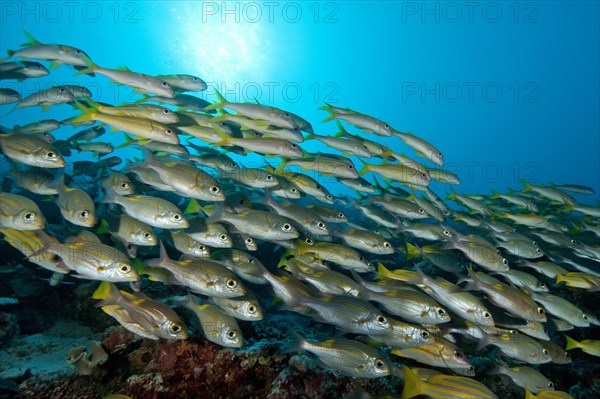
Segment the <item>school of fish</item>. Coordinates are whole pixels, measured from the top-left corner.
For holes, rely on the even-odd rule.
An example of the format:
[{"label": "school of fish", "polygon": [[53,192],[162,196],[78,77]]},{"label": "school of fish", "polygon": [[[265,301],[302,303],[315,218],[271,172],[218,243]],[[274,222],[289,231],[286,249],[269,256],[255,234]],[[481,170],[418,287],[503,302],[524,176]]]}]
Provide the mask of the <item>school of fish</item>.
[{"label": "school of fish", "polygon": [[[580,204],[572,195],[594,195],[593,188],[572,184],[533,185],[523,181],[521,190],[469,196],[453,190],[444,201],[429,187],[431,182],[459,186],[460,177],[443,169],[443,153],[423,138],[400,131],[374,116],[326,103],[322,108],[337,125],[337,134],[315,133],[310,122],[289,111],[258,103],[228,101],[216,92],[218,101],[212,104],[188,93],[208,90],[205,81],[192,75],[149,75],[128,70],[99,67],[85,51],[61,44],[43,44],[28,34],[29,41],[0,62],[0,80],[35,79],[62,65],[73,67],[76,75],[104,76],[141,94],[137,103],[109,104],[92,101],[89,89],[75,85],[53,86],[24,98],[16,90],[0,88],[2,112],[15,103],[14,112],[27,107],[72,107],[74,116],[63,121],[49,119],[1,129],[0,146],[13,188],[0,194],[0,228],[4,241],[22,252],[28,261],[52,272],[51,284],[59,286],[65,275],[100,282],[93,296],[100,308],[128,330],[147,339],[190,339],[189,330],[176,309],[187,308],[197,317],[203,337],[222,346],[238,348],[245,344],[238,320],[246,323],[269,317],[269,312],[291,311],[337,327],[336,336],[314,343],[289,327],[290,343],[282,350],[310,352],[325,367],[353,377],[374,378],[395,375],[406,381],[400,398],[425,397],[498,398],[497,394],[474,378],[477,371],[462,348],[468,342],[477,354],[496,349],[502,359],[490,373],[506,375],[529,398],[569,398],[568,387],[556,387],[534,367],[547,362],[570,363],[569,350],[580,349],[591,356],[600,357],[600,340],[575,341],[562,332],[599,324],[597,311],[582,308],[560,296],[566,287],[587,296],[600,291],[600,207]],[[182,295],[162,303],[143,294],[145,284],[181,285]],[[37,204],[50,198],[64,222],[51,226]],[[266,309],[255,294],[267,287],[282,304]],[[128,159],[109,155],[119,147],[139,148],[142,158]],[[244,168],[244,157],[251,152],[263,156],[264,167]],[[333,151],[311,153],[302,148],[305,141],[317,140]],[[333,196],[324,183],[345,185],[354,196]],[[70,155],[90,153],[95,161],[69,161]],[[435,369],[401,366],[403,359],[410,359]],[[402,152],[410,146],[419,157],[413,160]],[[62,134],[68,128],[79,130],[67,138]]]}]

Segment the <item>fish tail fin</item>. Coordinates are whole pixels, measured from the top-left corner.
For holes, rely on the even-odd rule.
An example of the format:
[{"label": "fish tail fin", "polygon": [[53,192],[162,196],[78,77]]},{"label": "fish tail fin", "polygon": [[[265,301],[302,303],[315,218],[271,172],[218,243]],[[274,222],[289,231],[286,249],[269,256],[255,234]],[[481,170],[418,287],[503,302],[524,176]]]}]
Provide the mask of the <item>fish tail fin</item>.
[{"label": "fish tail fin", "polygon": [[336,120],[336,124],[339,130],[340,131],[335,134],[334,133],[334,137],[343,137],[347,135],[348,133],[339,120]]},{"label": "fish tail fin", "polygon": [[286,165],[287,164],[287,160],[284,158],[282,158],[282,162],[274,169],[273,173],[276,174],[280,174],[283,170],[283,169]]},{"label": "fish tail fin", "polygon": [[376,278],[381,280],[384,279],[388,278],[391,274],[391,271],[385,267],[382,263],[377,263],[377,269]]},{"label": "fish tail fin", "polygon": [[145,265],[154,268],[164,268],[171,260],[168,256],[168,254],[162,240],[159,241],[160,249],[160,253],[159,258],[152,259],[145,262]]},{"label": "fish tail fin", "polygon": [[119,197],[118,194],[111,190],[105,190],[105,194],[104,198],[99,202],[104,203],[116,203],[116,201],[118,198]]},{"label": "fish tail fin", "polygon": [[332,113],[333,114],[331,114],[320,122],[325,123],[336,119],[336,115]]},{"label": "fish tail fin", "polygon": [[189,215],[198,213],[202,209],[200,205],[196,199],[192,198],[189,203],[184,212],[185,215]]},{"label": "fish tail fin", "polygon": [[230,145],[234,138],[228,135],[222,130],[217,127],[214,128],[215,133],[219,136],[220,140],[215,143],[211,145],[212,148],[217,147]]},{"label": "fish tail fin", "polygon": [[204,108],[205,112],[206,111],[217,109],[221,109],[228,103],[215,86],[214,90],[214,93],[217,98],[217,102],[210,105]]},{"label": "fish tail fin", "polygon": [[100,284],[94,293],[93,292],[92,298],[101,301],[95,306],[100,307],[112,305],[122,300],[123,296],[120,292],[118,288],[114,284],[109,282],[104,281],[100,283]]},{"label": "fish tail fin", "polygon": [[75,106],[83,113],[71,119],[72,124],[73,123],[79,123],[94,120],[95,116],[97,112],[94,108],[84,106],[81,102],[77,101],[74,101]]},{"label": "fish tail fin", "polygon": [[371,171],[370,166],[371,168],[371,165],[366,163],[365,162],[364,166],[359,173],[360,176],[362,176],[367,173]]},{"label": "fish tail fin", "polygon": [[82,54],[81,56],[83,60],[86,65],[86,67],[81,69],[78,69],[74,76],[77,76],[85,74],[94,76],[93,75],[98,69],[99,68],[86,54]]},{"label": "fish tail fin", "polygon": [[409,399],[421,395],[424,391],[426,387],[426,383],[421,380],[416,373],[412,371],[409,367],[403,365],[402,368],[404,372],[404,387],[401,395],[401,399]]},{"label": "fish tail fin", "polygon": [[39,45],[43,44],[40,42],[31,35],[28,31],[24,30],[23,31],[29,41],[22,44],[21,43],[21,47],[30,47],[38,45]]},{"label": "fish tail fin", "polygon": [[283,345],[281,349],[284,353],[296,352],[301,351],[306,340],[305,338],[293,330],[289,326],[286,329],[287,334],[290,336],[291,340]]},{"label": "fish tail fin", "polygon": [[492,188],[492,193],[493,195],[489,198],[494,199],[500,198],[500,194],[496,191],[493,189]]},{"label": "fish tail fin", "polygon": [[212,205],[201,206],[200,209],[209,217],[206,219],[206,223],[213,223],[217,221],[223,216],[224,210],[222,205],[216,203]]},{"label": "fish tail fin", "polygon": [[565,350],[569,350],[573,349],[578,348],[580,347],[580,343],[566,335],[565,334],[566,343]]},{"label": "fish tail fin", "polygon": [[407,252],[407,256],[406,260],[409,261],[418,256],[421,255],[421,250],[417,245],[407,242],[406,244]]},{"label": "fish tail fin", "polygon": [[124,148],[125,147],[135,144],[139,143],[138,142],[137,140],[131,138],[127,133],[123,133],[123,136],[125,140],[125,142],[117,146],[116,149]]},{"label": "fish tail fin", "polygon": [[566,281],[565,275],[557,274],[556,278],[556,282],[557,286],[560,282]]},{"label": "fish tail fin", "polygon": [[519,179],[520,183],[526,188],[521,191],[523,192],[527,192],[533,189],[533,185],[532,185],[523,179]]},{"label": "fish tail fin", "polygon": [[104,219],[102,219],[100,225],[96,231],[96,234],[100,235],[103,234],[110,234],[109,226],[107,221]]}]

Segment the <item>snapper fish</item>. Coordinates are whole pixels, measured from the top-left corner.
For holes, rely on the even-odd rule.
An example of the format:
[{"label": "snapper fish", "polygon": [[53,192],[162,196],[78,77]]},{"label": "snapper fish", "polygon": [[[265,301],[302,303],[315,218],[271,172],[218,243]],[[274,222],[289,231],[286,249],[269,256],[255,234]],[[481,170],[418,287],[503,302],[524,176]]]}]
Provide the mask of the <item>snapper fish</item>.
[{"label": "snapper fish", "polygon": [[392,367],[388,360],[382,357],[377,350],[357,341],[344,339],[332,339],[321,342],[310,342],[303,337],[291,331],[294,342],[289,345],[283,350],[287,352],[294,352],[300,350],[304,350],[317,356],[323,365],[339,371],[346,375],[359,378],[375,378],[390,375]]},{"label": "snapper fish", "polygon": [[176,313],[169,307],[148,297],[140,292],[136,293],[130,293],[118,289],[113,283],[102,282],[91,297],[100,301],[96,306],[101,307],[103,311],[117,320],[123,327],[137,335],[153,340],[164,339],[183,340],[188,338],[186,327]]}]

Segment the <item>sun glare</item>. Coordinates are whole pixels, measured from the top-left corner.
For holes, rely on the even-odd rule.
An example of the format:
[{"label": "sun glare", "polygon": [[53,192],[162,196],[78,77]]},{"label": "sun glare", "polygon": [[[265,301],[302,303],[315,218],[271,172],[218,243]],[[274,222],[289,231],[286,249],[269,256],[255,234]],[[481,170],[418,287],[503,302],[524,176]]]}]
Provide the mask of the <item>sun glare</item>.
[{"label": "sun glare", "polygon": [[182,4],[170,10],[178,25],[174,31],[179,32],[172,43],[172,49],[183,55],[180,60],[191,73],[196,73],[209,83],[233,85],[237,82],[258,81],[264,80],[268,73],[268,58],[263,50],[267,43],[265,29],[262,24],[245,21],[243,17],[234,13],[220,15],[214,10],[210,13],[196,2]]}]

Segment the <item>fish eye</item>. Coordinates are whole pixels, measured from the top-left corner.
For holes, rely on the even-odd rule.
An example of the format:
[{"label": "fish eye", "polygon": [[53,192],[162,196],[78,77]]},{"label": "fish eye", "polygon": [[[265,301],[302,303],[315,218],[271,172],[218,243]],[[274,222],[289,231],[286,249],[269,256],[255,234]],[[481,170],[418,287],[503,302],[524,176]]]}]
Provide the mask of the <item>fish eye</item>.
[{"label": "fish eye", "polygon": [[376,359],[375,364],[376,368],[381,370],[385,368],[385,363],[384,361],[380,359]]},{"label": "fish eye", "polygon": [[588,316],[584,314],[583,317],[584,320],[587,321],[588,321]]},{"label": "fish eye", "polygon": [[182,326],[176,323],[174,323],[169,326],[169,331],[173,334],[178,334],[182,332]]},{"label": "fish eye", "polygon": [[290,115],[290,114],[286,112],[285,114],[284,112],[284,116],[289,117]]},{"label": "fish eye", "polygon": [[167,109],[163,109],[163,113],[165,114],[169,114],[170,112],[171,111]]},{"label": "fish eye", "polygon": [[311,245],[315,244],[314,243],[313,239],[309,237],[308,236],[305,240],[305,243]]},{"label": "fish eye", "polygon": [[484,318],[488,319],[489,317],[490,319],[491,315],[489,312],[485,311],[483,314]]},{"label": "fish eye", "polygon": [[292,149],[293,148],[297,148],[298,146],[295,144],[291,144]]},{"label": "fish eye", "polygon": [[454,355],[456,358],[460,358],[459,359],[464,357],[462,353],[459,351],[454,351]]},{"label": "fish eye", "polygon": [[387,324],[387,319],[382,315],[378,315],[376,319],[377,323],[378,323],[382,325]]},{"label": "fish eye", "polygon": [[143,238],[148,239],[150,239],[152,235],[150,234],[152,233],[147,232],[143,234]]},{"label": "fish eye", "polygon": [[390,243],[386,241],[386,242],[383,243],[383,246],[386,248],[390,248],[391,246],[391,244]]},{"label": "fish eye", "polygon": [[267,181],[271,181],[273,180],[273,176],[271,175],[267,175],[266,178]]},{"label": "fish eye", "polygon": [[541,287],[539,288],[545,288],[546,287],[545,283],[541,282],[540,282],[539,286]]},{"label": "fish eye", "polygon": [[443,234],[447,236],[450,236],[450,231],[448,230],[444,230]]},{"label": "fish eye", "polygon": [[163,87],[167,87],[169,85],[167,83],[163,81],[161,84]]},{"label": "fish eye", "polygon": [[28,220],[32,220],[34,218],[34,214],[30,212],[27,212],[24,216],[25,219]]},{"label": "fish eye", "polygon": [[203,252],[206,251],[206,247],[204,245],[200,245],[198,248],[199,250]]},{"label": "fish eye", "polygon": [[547,333],[548,331],[545,327],[543,330],[544,333]]},{"label": "fish eye", "polygon": [[549,355],[549,351],[547,349],[543,349],[542,352],[544,355]]},{"label": "fish eye", "polygon": [[85,211],[81,211],[79,215],[81,216],[79,217],[86,218],[88,216],[88,212],[84,210]]},{"label": "fish eye", "polygon": [[504,265],[508,265],[508,261],[504,258],[503,257],[502,262]]},{"label": "fish eye", "polygon": [[545,313],[544,309],[542,307],[538,307],[537,310],[537,311],[540,315],[544,315]]},{"label": "fish eye", "polygon": [[548,382],[547,386],[549,387],[547,388],[553,388],[554,386],[555,385],[551,382]]},{"label": "fish eye", "polygon": [[537,242],[536,241],[532,241],[532,243],[534,246],[538,246]]},{"label": "fish eye", "polygon": [[245,240],[246,244],[253,244],[253,240],[252,238],[248,238]]},{"label": "fish eye", "polygon": [[220,190],[218,186],[211,186],[210,189],[211,193],[215,194],[220,192]]},{"label": "fish eye", "polygon": [[419,208],[418,212],[422,214],[426,213],[424,212],[426,211],[422,208]]},{"label": "fish eye", "polygon": [[49,151],[46,153],[46,157],[52,159],[52,158],[56,158],[57,157],[56,153],[52,152],[54,151]]},{"label": "fish eye", "polygon": [[445,315],[446,313],[446,311],[445,310],[441,308],[437,308],[437,314],[440,315]]},{"label": "fish eye", "polygon": [[440,152],[439,152],[436,154],[440,157],[441,157],[444,155]]},{"label": "fish eye", "polygon": [[165,132],[168,134],[172,134],[174,132],[170,129],[167,129]]},{"label": "fish eye", "polygon": [[59,92],[62,92],[60,93],[67,91],[65,89],[61,88],[60,87]]},{"label": "fish eye", "polygon": [[501,254],[501,251],[498,249],[496,249],[497,254]]},{"label": "fish eye", "polygon": [[248,312],[254,314],[252,313],[256,313],[257,309],[256,306],[252,305],[249,305],[248,308]]},{"label": "fish eye", "polygon": [[389,127],[389,125],[385,124],[384,125],[384,126],[387,130]]},{"label": "fish eye", "polygon": [[340,218],[344,218],[345,217],[344,213],[340,213],[342,212],[338,213],[338,217]]},{"label": "fish eye", "polygon": [[129,188],[129,184],[127,183],[122,183],[121,185],[121,189],[122,188],[124,189]]},{"label": "fish eye", "polygon": [[539,253],[541,253],[541,250],[538,248],[536,248],[536,252]]},{"label": "fish eye", "polygon": [[325,224],[323,222],[318,222],[317,227],[321,228],[322,230],[325,226]]},{"label": "fish eye", "polygon": [[179,214],[177,213],[173,215],[172,218],[173,220],[178,221],[182,219],[182,216]]},{"label": "fish eye", "polygon": [[348,168],[352,170],[353,169],[354,169],[353,165],[348,165]]},{"label": "fish eye", "polygon": [[227,337],[230,339],[235,339],[237,337],[237,333],[235,331],[231,330],[229,330],[227,334]]},{"label": "fish eye", "polygon": [[296,193],[297,191],[297,189],[295,188],[291,188],[291,190],[289,190],[293,193]]},{"label": "fish eye", "polygon": [[512,329],[508,331],[510,332],[508,333],[515,334],[517,333],[517,331]]},{"label": "fish eye", "polygon": [[76,51],[75,49],[75,53],[77,54],[81,54],[82,52],[82,51],[77,49]]},{"label": "fish eye", "polygon": [[576,240],[572,239],[569,241],[574,244],[575,242],[576,244]]},{"label": "fish eye", "polygon": [[428,331],[422,331],[421,333],[421,337],[424,338],[428,338],[430,334],[429,333]]},{"label": "fish eye", "polygon": [[235,288],[239,285],[238,284],[237,280],[233,279],[228,279],[226,283],[227,287],[231,288]]},{"label": "fish eye", "polygon": [[54,262],[58,262],[61,261],[61,257],[59,255],[55,254],[56,255],[53,255],[51,260]]},{"label": "fish eye", "polygon": [[285,223],[282,227],[284,231],[289,231],[293,228],[292,227],[289,223]]},{"label": "fish eye", "polygon": [[322,189],[322,186],[321,186],[317,184],[315,188],[319,190]]},{"label": "fish eye", "polygon": [[131,266],[127,265],[122,265],[119,267],[119,271],[122,273],[126,274],[131,272]]},{"label": "fish eye", "polygon": [[326,198],[331,200],[332,199],[333,199],[332,195],[327,195]]},{"label": "fish eye", "polygon": [[358,260],[362,262],[366,260],[365,259],[363,256],[359,256]]},{"label": "fish eye", "polygon": [[469,369],[469,371],[474,372],[475,370],[474,366],[470,366]]},{"label": "fish eye", "polygon": [[219,237],[219,238],[221,241],[225,241],[227,239],[227,235],[225,234],[221,234]]},{"label": "fish eye", "polygon": [[249,259],[248,262],[252,264],[255,263],[254,259]]}]

